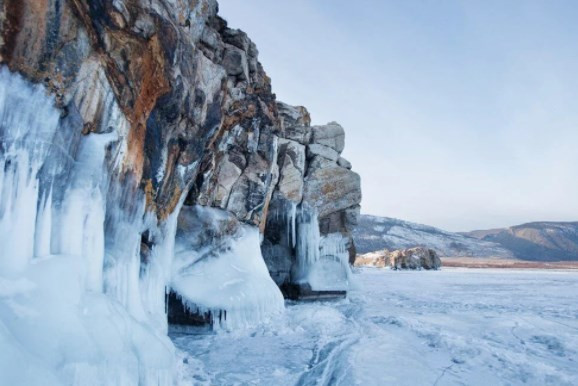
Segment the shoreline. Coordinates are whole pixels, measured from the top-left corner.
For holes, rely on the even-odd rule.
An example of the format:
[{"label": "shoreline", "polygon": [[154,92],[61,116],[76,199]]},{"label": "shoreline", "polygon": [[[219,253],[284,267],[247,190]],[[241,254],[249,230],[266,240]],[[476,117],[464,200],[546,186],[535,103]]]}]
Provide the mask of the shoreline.
[{"label": "shoreline", "polygon": [[493,268],[516,269],[571,269],[578,270],[578,261],[564,261],[550,262],[530,261],[506,259],[492,259],[465,257],[441,257],[442,267],[469,268]]}]

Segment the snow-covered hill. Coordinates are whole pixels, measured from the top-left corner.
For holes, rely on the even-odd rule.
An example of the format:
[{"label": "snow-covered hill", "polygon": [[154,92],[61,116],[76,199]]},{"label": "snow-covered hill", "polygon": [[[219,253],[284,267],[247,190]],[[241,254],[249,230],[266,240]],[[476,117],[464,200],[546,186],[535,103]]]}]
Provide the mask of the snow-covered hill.
[{"label": "snow-covered hill", "polygon": [[479,239],[463,234],[449,232],[433,227],[391,218],[366,215],[361,215],[358,225],[353,234],[358,253],[366,253],[386,248],[391,250],[408,248],[419,246],[433,249],[442,256],[460,256],[506,258],[515,258],[512,253],[497,243]]},{"label": "snow-covered hill", "polygon": [[464,233],[463,235],[477,238],[484,241],[497,243],[513,253],[516,258],[535,261],[578,261],[578,222],[533,222],[507,228],[499,229],[475,231]]},{"label": "snow-covered hill", "polygon": [[578,261],[578,222],[535,222],[504,228],[459,233],[449,232],[433,227],[392,218],[365,215],[361,215],[358,226],[353,234],[358,254],[376,251],[385,248],[390,250],[403,249],[418,246],[434,249],[443,257],[481,257],[490,258],[517,259],[531,261]]}]

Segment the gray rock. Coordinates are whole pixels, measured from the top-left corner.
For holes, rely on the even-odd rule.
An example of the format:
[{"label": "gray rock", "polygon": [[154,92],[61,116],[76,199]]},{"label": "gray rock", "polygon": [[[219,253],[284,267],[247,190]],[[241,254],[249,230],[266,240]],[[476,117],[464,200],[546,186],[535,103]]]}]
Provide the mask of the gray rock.
[{"label": "gray rock", "polygon": [[339,154],[333,149],[329,147],[323,145],[317,144],[311,144],[307,146],[307,158],[312,158],[316,156],[319,156],[335,162],[339,159]]},{"label": "gray rock", "polygon": [[335,122],[331,122],[326,125],[320,126],[312,126],[312,133],[310,141],[312,143],[324,145],[332,148],[338,152],[340,155],[343,150],[345,143],[345,134],[344,130],[342,126]]},{"label": "gray rock", "polygon": [[389,267],[396,270],[417,270],[415,269],[438,270],[441,266],[441,261],[437,253],[431,249],[420,247],[392,251],[384,250],[369,253],[357,256],[354,265],[356,266],[385,267]]},{"label": "gray rock", "polygon": [[420,247],[413,248],[394,251],[389,254],[390,266],[394,269],[424,269],[428,270],[432,269],[436,270],[441,267],[441,260],[435,251],[431,249]]},{"label": "gray rock", "polygon": [[292,253],[290,247],[284,245],[272,243],[269,239],[265,239],[261,247],[262,253],[272,279],[273,279],[279,287],[290,281],[290,276],[292,265],[292,261],[291,257]]},{"label": "gray rock", "polygon": [[352,229],[356,226],[358,225],[359,221],[360,213],[360,209],[361,209],[360,205],[355,205],[345,210],[345,222],[348,229]]},{"label": "gray rock", "polygon": [[282,102],[277,102],[277,107],[281,123],[282,129],[286,130],[287,128],[299,126],[304,126],[309,127],[311,120],[309,113],[305,107],[301,106],[292,106]]},{"label": "gray rock", "polygon": [[278,158],[279,174],[279,178],[277,188],[276,195],[295,203],[300,203],[303,195],[303,190],[305,166],[305,146],[291,140],[285,139],[279,139],[279,154]]},{"label": "gray rock", "polygon": [[352,166],[351,162],[346,159],[342,157],[338,157],[340,158],[337,161],[338,165],[344,168],[352,170]]},{"label": "gray rock", "polygon": [[293,126],[285,129],[284,133],[284,137],[286,138],[300,143],[306,145],[310,143],[311,133],[311,128],[308,126]]},{"label": "gray rock", "polygon": [[361,201],[361,195],[360,178],[358,174],[347,169],[342,168],[335,163],[317,155],[311,162],[308,168],[308,172],[305,178],[303,201],[310,205],[311,207],[316,208],[320,217],[358,205]]},{"label": "gray rock", "polygon": [[246,80],[249,79],[248,75],[249,73],[247,60],[246,53],[242,50],[236,47],[230,45],[226,45],[223,57],[222,64],[226,71],[229,76],[237,77],[242,80]]},{"label": "gray rock", "polygon": [[250,46],[250,41],[247,35],[244,31],[238,29],[234,29],[226,28],[222,34],[224,42],[228,44],[232,45],[238,48],[244,52],[249,52]]}]

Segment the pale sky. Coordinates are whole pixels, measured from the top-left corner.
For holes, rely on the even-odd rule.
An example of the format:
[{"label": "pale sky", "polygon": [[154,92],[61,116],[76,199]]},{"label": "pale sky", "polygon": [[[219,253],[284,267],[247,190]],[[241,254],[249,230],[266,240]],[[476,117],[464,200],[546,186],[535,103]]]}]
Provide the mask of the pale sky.
[{"label": "pale sky", "polygon": [[537,220],[578,221],[578,1],[544,0],[390,0],[291,0],[220,0],[220,12],[232,27],[246,31],[259,49],[261,62],[270,77],[279,101],[308,107],[315,125],[335,120],[346,129],[345,157],[353,163],[353,169],[361,175],[363,196],[362,213],[393,217],[457,231],[507,226]]}]

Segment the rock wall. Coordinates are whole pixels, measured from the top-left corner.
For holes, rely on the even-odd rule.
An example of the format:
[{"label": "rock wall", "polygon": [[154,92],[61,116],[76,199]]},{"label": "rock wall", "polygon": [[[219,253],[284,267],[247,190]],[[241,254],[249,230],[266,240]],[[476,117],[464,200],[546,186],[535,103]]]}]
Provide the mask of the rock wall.
[{"label": "rock wall", "polygon": [[[119,217],[133,223],[139,218],[137,251],[142,271],[155,262],[154,250],[165,242],[166,232],[160,231],[181,209],[203,206],[219,209],[243,223],[258,228],[264,236],[262,251],[272,275],[279,285],[290,282],[302,255],[310,253],[332,256],[347,253],[350,259],[356,254],[349,230],[356,224],[361,198],[359,176],[351,171],[351,164],[341,157],[345,136],[343,128],[334,122],[323,126],[311,126],[307,109],[277,102],[268,78],[258,60],[258,49],[243,31],[230,28],[218,14],[218,6],[215,0],[96,0],[88,2],[77,0],[1,0],[0,5],[0,63],[33,83],[40,84],[54,96],[55,104],[72,135],[63,138],[60,145],[70,148],[78,147],[87,137],[114,134],[116,139],[106,147],[105,167],[107,180],[102,186],[106,207],[105,233],[107,250],[123,247],[111,235],[120,233]],[[289,225],[279,218],[292,218]]]},{"label": "rock wall", "polygon": [[[304,107],[293,107],[280,102],[277,104],[284,136],[279,141],[279,154],[278,159],[279,177],[270,206],[262,251],[274,280],[282,287],[299,279],[296,267],[307,252],[300,240],[313,244],[313,248],[318,248],[322,253],[313,259],[347,259],[352,264],[356,254],[351,232],[358,220],[361,198],[360,179],[358,174],[351,170],[351,164],[341,156],[345,143],[345,133],[343,128],[335,122],[320,126],[310,126],[310,115]],[[314,235],[307,225],[313,221],[312,227],[318,228],[318,235]]]},{"label": "rock wall", "polygon": [[[68,352],[56,361],[48,349],[14,344],[14,375],[19,374],[17,359],[31,355],[41,358],[42,368],[64,383],[85,382],[94,377],[106,377],[108,383],[171,384],[172,346],[167,340],[166,294],[172,289],[169,305],[181,301],[172,314],[181,319],[189,311],[217,327],[240,328],[283,310],[283,299],[277,286],[304,282],[320,290],[348,284],[348,260],[355,254],[350,232],[357,220],[361,196],[358,176],[342,156],[345,134],[337,123],[313,127],[307,110],[278,102],[259,60],[257,48],[244,32],[230,28],[219,15],[216,0],[0,0],[0,234],[0,279],[37,281],[21,300],[31,307],[50,308],[50,301],[58,301],[57,309],[43,320],[52,339],[60,344],[89,336],[86,351],[110,339],[124,343],[110,348],[103,357],[81,350]],[[26,338],[37,330],[22,322],[17,311],[0,314],[0,339]],[[64,291],[61,283],[69,283],[77,298],[42,297]],[[64,332],[57,327],[66,319],[75,321],[78,330]],[[10,310],[17,303],[0,300],[0,306]],[[78,312],[81,308],[92,312],[90,320]],[[107,330],[119,335],[100,338]],[[125,333],[125,328],[141,332],[137,335]],[[155,343],[154,356],[147,355]]]}]

